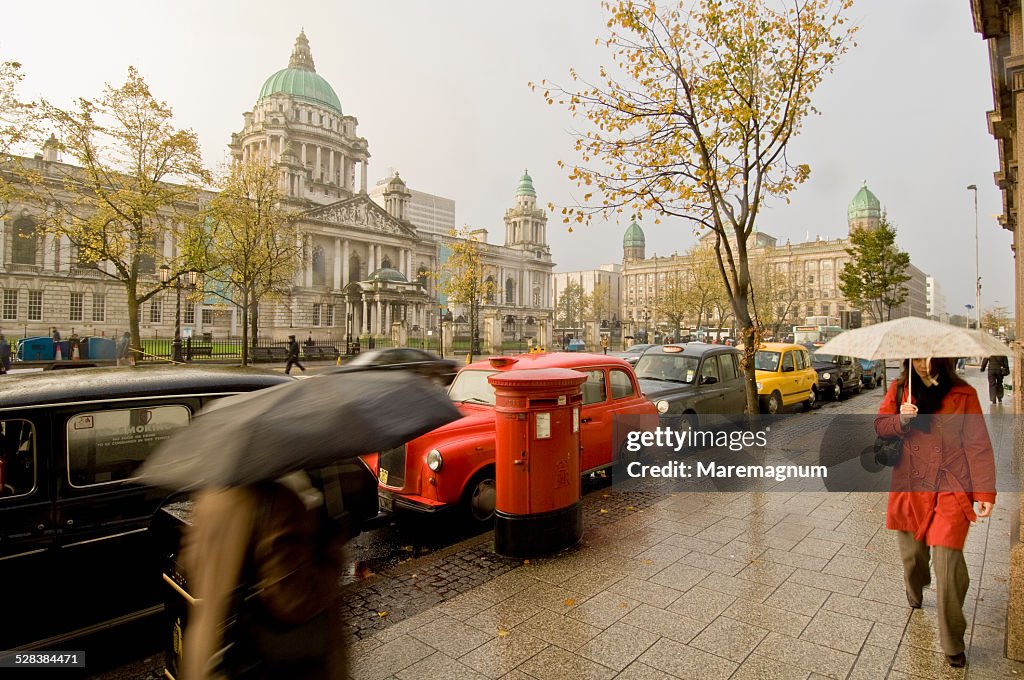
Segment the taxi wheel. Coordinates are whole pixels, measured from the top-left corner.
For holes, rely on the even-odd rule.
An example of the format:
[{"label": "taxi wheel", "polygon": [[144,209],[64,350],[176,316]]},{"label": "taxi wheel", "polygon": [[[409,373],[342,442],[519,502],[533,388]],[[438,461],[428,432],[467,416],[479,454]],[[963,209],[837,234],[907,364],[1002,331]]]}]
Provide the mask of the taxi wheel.
[{"label": "taxi wheel", "polygon": [[817,393],[813,388],[809,394],[808,399],[803,402],[805,412],[806,411],[811,411],[815,406],[818,400]]},{"label": "taxi wheel", "polygon": [[832,399],[837,401],[841,399],[842,395],[842,387],[841,383],[837,381],[832,388]]},{"label": "taxi wheel", "polygon": [[467,485],[463,497],[463,506],[469,519],[475,524],[482,526],[493,522],[496,501],[495,478],[495,473],[493,468],[488,467],[476,474]]},{"label": "taxi wheel", "polygon": [[782,411],[783,407],[781,396],[778,391],[774,391],[769,397],[767,401],[766,408],[768,414],[774,415],[778,414]]}]

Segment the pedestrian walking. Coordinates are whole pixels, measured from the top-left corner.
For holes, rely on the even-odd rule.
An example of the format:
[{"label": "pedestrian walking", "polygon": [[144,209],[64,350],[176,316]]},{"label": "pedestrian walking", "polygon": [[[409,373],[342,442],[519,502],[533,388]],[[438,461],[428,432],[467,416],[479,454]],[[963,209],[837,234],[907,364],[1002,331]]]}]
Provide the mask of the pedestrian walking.
[{"label": "pedestrian walking", "polygon": [[59,361],[63,359],[61,343],[61,335],[57,328],[54,326],[51,330],[51,337],[53,341],[54,348],[55,360]]},{"label": "pedestrian walking", "polygon": [[192,680],[247,678],[345,679],[345,645],[338,601],[345,535],[326,514],[322,494],[312,486],[306,473],[293,473],[275,481],[200,492],[195,499],[192,522],[183,539],[182,560],[198,601],[185,630],[183,649],[183,677]]},{"label": "pedestrian walking", "polygon": [[0,374],[5,374],[10,370],[12,349],[10,343],[2,333],[0,333]]},{"label": "pedestrian walking", "polygon": [[81,358],[80,351],[80,338],[73,327],[71,336],[69,337],[68,346],[68,358],[74,360],[78,360]]},{"label": "pedestrian walking", "polygon": [[125,331],[116,343],[116,350],[118,365],[123,365],[127,363],[129,353],[130,339],[130,331]]},{"label": "pedestrian walking", "polygon": [[299,361],[299,354],[300,348],[295,335],[289,335],[288,351],[285,370],[285,374],[290,374],[290,371],[293,365],[299,367],[304,373],[306,369]]},{"label": "pedestrian walking", "polygon": [[875,421],[875,430],[880,437],[902,439],[902,457],[893,469],[886,516],[886,528],[894,530],[903,565],[907,601],[912,608],[922,607],[924,589],[931,581],[929,556],[934,567],[940,643],[951,667],[963,667],[966,662],[964,636],[967,625],[962,610],[970,579],[962,551],[971,522],[991,515],[996,496],[994,455],[976,391],[956,375],[954,358],[904,360],[902,373],[888,390]]},{"label": "pedestrian walking", "polygon": [[609,343],[609,339],[607,335],[602,335],[600,343],[604,355],[608,355]]},{"label": "pedestrian walking", "polygon": [[989,388],[989,396],[991,404],[1001,403],[1004,396],[1004,391],[1003,380],[1009,373],[1009,367],[1008,358],[1003,355],[995,355],[983,359],[980,368],[980,372],[987,372]]}]

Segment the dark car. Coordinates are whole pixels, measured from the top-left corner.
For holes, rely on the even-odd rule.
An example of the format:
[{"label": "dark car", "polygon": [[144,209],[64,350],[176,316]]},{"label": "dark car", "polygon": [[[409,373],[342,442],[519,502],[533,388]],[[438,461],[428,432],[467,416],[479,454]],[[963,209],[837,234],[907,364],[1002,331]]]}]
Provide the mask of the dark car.
[{"label": "dark car", "polygon": [[858,359],[862,370],[862,384],[868,389],[873,389],[884,381],[884,361],[880,360]]},{"label": "dark car", "polygon": [[609,355],[623,359],[631,365],[635,366],[644,352],[649,348],[657,346],[653,344],[642,343],[640,344],[635,344],[623,351],[615,352],[610,352]]},{"label": "dark car", "polygon": [[[137,483],[137,470],[152,451],[205,405],[224,396],[252,391],[295,380],[287,376],[252,369],[149,366],[86,369],[9,375],[0,380],[0,574],[5,612],[21,612],[15,625],[6,625],[0,633],[0,649],[63,649],[87,630],[99,630],[160,613],[163,592],[160,573],[164,547],[153,524],[159,508],[177,495]],[[358,462],[357,477],[342,484],[346,507],[377,514],[376,482],[371,472]],[[359,487],[363,502],[346,492]]]},{"label": "dark car", "polygon": [[345,367],[380,367],[387,366],[399,369],[404,368],[413,370],[443,385],[450,384],[458,370],[458,365],[453,360],[443,359],[428,351],[414,348],[399,347],[370,350],[361,353],[345,364]]},{"label": "dark car", "polygon": [[861,366],[859,361],[853,357],[837,355],[822,354],[814,344],[804,344],[811,356],[812,365],[818,375],[816,390],[818,399],[826,397],[836,400],[840,399],[845,393],[854,392],[859,393],[863,387]]},{"label": "dark car", "polygon": [[673,344],[648,348],[635,366],[642,393],[656,405],[663,426],[677,428],[692,427],[705,415],[709,420],[738,415],[744,412],[746,401],[743,377],[740,367],[741,352],[729,346],[693,342],[685,344]]}]

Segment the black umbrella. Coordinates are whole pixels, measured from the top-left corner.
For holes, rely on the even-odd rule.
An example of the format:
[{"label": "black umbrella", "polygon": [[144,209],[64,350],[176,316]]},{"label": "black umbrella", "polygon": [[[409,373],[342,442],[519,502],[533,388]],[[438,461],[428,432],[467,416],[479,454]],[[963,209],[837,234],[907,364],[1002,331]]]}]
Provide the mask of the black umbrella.
[{"label": "black umbrella", "polygon": [[247,394],[224,398],[199,414],[192,423],[171,435],[140,469],[143,483],[179,491],[242,485],[273,479],[297,470],[309,470],[368,453],[393,448],[461,416],[444,391],[425,378],[405,372],[366,371],[313,377]]}]

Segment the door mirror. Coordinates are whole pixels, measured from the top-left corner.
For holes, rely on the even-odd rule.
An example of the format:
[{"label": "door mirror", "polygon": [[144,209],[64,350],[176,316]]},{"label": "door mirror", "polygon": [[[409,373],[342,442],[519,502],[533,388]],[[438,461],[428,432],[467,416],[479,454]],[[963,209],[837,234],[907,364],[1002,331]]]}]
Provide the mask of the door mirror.
[{"label": "door mirror", "polygon": [[701,380],[701,384],[707,385],[716,384],[719,380],[713,376],[704,376]]}]

